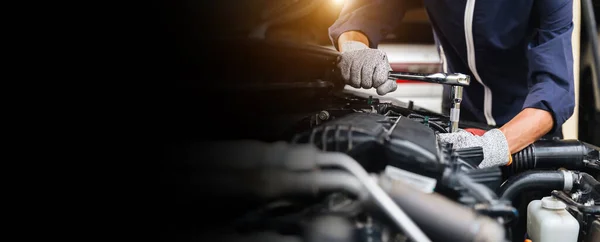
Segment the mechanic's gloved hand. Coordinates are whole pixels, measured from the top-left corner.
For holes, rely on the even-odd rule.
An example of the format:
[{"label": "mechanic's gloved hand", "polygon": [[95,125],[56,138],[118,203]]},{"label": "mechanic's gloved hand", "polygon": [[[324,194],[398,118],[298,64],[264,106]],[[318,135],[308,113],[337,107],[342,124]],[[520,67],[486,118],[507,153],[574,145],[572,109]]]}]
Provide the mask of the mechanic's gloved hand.
[{"label": "mechanic's gloved hand", "polygon": [[484,158],[482,162],[479,166],[481,168],[496,166],[500,166],[508,164],[511,156],[510,156],[508,144],[504,135],[499,129],[493,129],[486,132],[481,136],[477,136],[470,132],[464,130],[460,130],[454,133],[442,133],[438,134],[439,141],[443,142],[452,143],[454,148],[458,149],[479,146],[483,147]]},{"label": "mechanic's gloved hand", "polygon": [[375,88],[379,96],[396,90],[397,85],[395,80],[388,80],[388,73],[392,70],[386,55],[383,51],[376,49],[372,49],[363,43],[356,41],[349,41],[342,43],[341,48],[342,52],[338,67],[340,69],[342,77],[346,83],[355,88],[363,88],[367,89],[371,88]]}]

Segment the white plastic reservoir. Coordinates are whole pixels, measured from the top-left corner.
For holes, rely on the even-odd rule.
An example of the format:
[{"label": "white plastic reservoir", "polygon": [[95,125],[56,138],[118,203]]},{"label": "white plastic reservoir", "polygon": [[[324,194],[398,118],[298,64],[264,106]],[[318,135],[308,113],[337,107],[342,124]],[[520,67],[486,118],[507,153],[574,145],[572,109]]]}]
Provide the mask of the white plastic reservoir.
[{"label": "white plastic reservoir", "polygon": [[529,203],[527,210],[527,232],[532,242],[577,242],[579,231],[579,224],[575,218],[566,210],[566,206],[563,202],[552,197],[545,197],[540,200],[535,200]]}]

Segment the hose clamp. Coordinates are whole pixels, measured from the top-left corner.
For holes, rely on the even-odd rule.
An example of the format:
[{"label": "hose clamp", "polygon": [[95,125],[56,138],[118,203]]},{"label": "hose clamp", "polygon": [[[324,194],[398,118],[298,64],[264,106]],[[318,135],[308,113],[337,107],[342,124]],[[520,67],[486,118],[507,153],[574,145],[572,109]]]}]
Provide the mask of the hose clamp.
[{"label": "hose clamp", "polygon": [[573,182],[574,182],[573,178],[573,174],[571,171],[565,170],[560,170],[563,172],[564,178],[564,185],[563,190],[569,192],[573,187]]}]

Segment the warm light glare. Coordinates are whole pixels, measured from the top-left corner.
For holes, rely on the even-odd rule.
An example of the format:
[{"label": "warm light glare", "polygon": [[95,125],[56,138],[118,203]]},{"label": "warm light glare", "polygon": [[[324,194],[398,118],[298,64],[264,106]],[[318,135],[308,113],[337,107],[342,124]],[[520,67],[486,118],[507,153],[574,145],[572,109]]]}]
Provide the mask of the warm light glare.
[{"label": "warm light glare", "polygon": [[331,0],[336,4],[343,4],[345,1],[346,0]]}]

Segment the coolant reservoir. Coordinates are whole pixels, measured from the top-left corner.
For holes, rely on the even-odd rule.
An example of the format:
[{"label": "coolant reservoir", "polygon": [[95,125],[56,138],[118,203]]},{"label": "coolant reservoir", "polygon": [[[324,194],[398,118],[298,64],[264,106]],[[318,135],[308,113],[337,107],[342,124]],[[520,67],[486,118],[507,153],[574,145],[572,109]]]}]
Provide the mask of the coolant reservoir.
[{"label": "coolant reservoir", "polygon": [[527,232],[532,242],[577,242],[579,231],[579,222],[566,210],[566,206],[563,202],[552,197],[545,197],[540,200],[535,200],[529,203],[527,210]]}]

